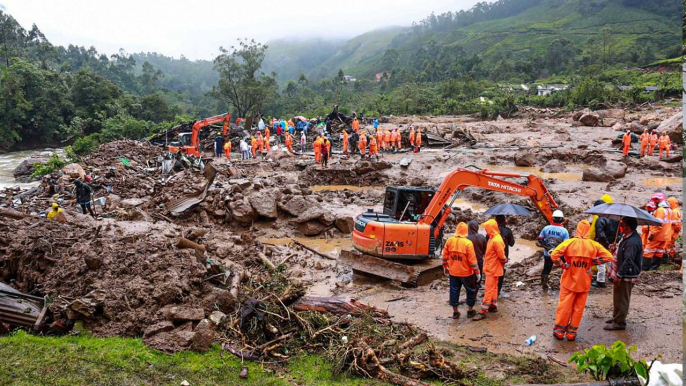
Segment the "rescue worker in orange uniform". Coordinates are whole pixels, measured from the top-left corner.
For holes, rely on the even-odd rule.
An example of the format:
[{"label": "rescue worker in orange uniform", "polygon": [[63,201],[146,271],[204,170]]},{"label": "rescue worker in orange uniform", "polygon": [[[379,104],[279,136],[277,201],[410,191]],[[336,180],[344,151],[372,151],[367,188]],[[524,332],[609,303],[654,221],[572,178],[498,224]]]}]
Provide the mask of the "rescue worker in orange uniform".
[{"label": "rescue worker in orange uniform", "polygon": [[646,155],[648,146],[649,146],[650,136],[646,129],[641,135],[640,138],[640,157],[642,157]]},{"label": "rescue worker in orange uniform", "polygon": [[400,129],[396,129],[397,133],[396,143],[397,145],[397,149],[400,150],[401,150],[402,146],[401,141],[402,143],[402,137]]},{"label": "rescue worker in orange uniform", "polygon": [[630,131],[628,129],[626,133],[622,136],[623,150],[623,154],[625,157],[628,156],[631,145],[632,136]]},{"label": "rescue worker in orange uniform", "polygon": [[589,238],[590,224],[587,220],[581,220],[577,226],[575,236],[559,244],[551,253],[551,258],[555,265],[560,267],[564,270],[560,280],[560,295],[555,320],[555,325],[553,331],[555,338],[561,340],[565,338],[570,341],[575,341],[578,330],[583,315],[591,283],[591,267],[613,261],[613,255],[601,245]]},{"label": "rescue worker in orange uniform", "polygon": [[257,146],[257,141],[254,136],[251,136],[251,148],[252,158],[256,158],[256,152],[258,145]]},{"label": "rescue worker in orange uniform", "polygon": [[421,146],[422,139],[421,138],[421,130],[417,128],[415,140],[415,145],[418,151],[420,150]]},{"label": "rescue worker in orange uniform", "polygon": [[270,131],[268,127],[265,127],[265,137],[264,146],[267,152],[270,151],[270,146],[269,142],[270,138]]},{"label": "rescue worker in orange uniform", "polygon": [[323,137],[322,139],[323,143],[326,143],[328,157],[328,161],[332,159],[331,146],[332,144],[328,137],[326,138]]},{"label": "rescue worker in orange uniform", "polygon": [[231,150],[232,146],[231,141],[227,140],[225,143],[223,148],[225,156],[230,160],[231,158]]},{"label": "rescue worker in orange uniform", "polygon": [[320,158],[322,141],[321,136],[317,136],[314,142],[313,143],[313,148],[315,156],[315,162],[318,163],[320,162]]},{"label": "rescue worker in orange uniform", "polygon": [[[650,230],[649,226],[644,225],[643,227],[642,225],[642,232],[641,237],[642,245],[643,247],[647,246],[648,242],[649,230]],[[645,210],[653,216],[654,212],[657,208],[656,203],[651,200],[646,204],[645,209]]]},{"label": "rescue worker in orange uniform", "polygon": [[349,136],[347,130],[344,129],[342,133],[342,138],[343,152],[345,156],[348,156]]},{"label": "rescue worker in orange uniform", "polygon": [[670,153],[671,140],[670,140],[669,136],[665,133],[663,133],[659,138],[659,159],[662,159],[663,151],[666,151],[666,157],[669,157]]},{"label": "rescue worker in orange uniform", "polygon": [[360,137],[358,142],[358,146],[361,154],[361,158],[364,158],[366,153],[367,141],[367,137],[365,131],[361,131],[360,133]]},{"label": "rescue worker in orange uniform", "polygon": [[258,131],[257,143],[258,149],[261,154],[264,150],[264,139],[261,133],[259,132]]},{"label": "rescue worker in orange uniform", "polygon": [[466,303],[468,307],[467,317],[473,317],[477,314],[473,308],[476,302],[477,288],[477,284],[480,280],[481,275],[472,241],[467,238],[468,232],[468,225],[461,221],[457,226],[455,235],[447,240],[443,249],[442,259],[443,263],[444,274],[449,276],[450,282],[449,303],[453,310],[453,319],[459,318],[460,314],[458,310],[459,298],[462,286],[464,286],[467,296]]},{"label": "rescue worker in orange uniform", "polygon": [[683,225],[682,222],[682,214],[678,201],[675,197],[669,197],[668,200],[672,213],[672,224],[673,230],[671,240],[669,245],[668,252],[670,256],[676,256],[676,252],[675,241],[679,236],[682,230]]},{"label": "rescue worker in orange uniform", "polygon": [[413,126],[411,126],[410,129],[409,136],[409,140],[411,147],[414,147],[415,143],[415,131]]},{"label": "rescue worker in orange uniform", "polygon": [[388,150],[391,142],[391,132],[390,132],[387,127],[384,132],[384,142],[383,147],[384,151]]},{"label": "rescue worker in orange uniform", "polygon": [[645,271],[658,269],[662,259],[666,247],[671,240],[672,229],[671,216],[671,209],[665,193],[655,193],[651,199],[656,204],[657,208],[652,215],[664,223],[658,226],[649,226],[649,230],[647,242],[644,246],[643,255],[643,270]]},{"label": "rescue worker in orange uniform", "polygon": [[650,136],[648,150],[647,155],[652,156],[655,149],[655,147],[658,141],[658,136],[655,131],[656,130],[653,130]]},{"label": "rescue worker in orange uniform", "polygon": [[352,122],[352,128],[355,132],[359,134],[359,122],[357,118],[354,118]]},{"label": "rescue worker in orange uniform", "polygon": [[379,158],[379,157],[376,138],[374,136],[370,136],[369,147],[369,157],[376,157],[377,162]]},{"label": "rescue worker in orange uniform", "polygon": [[395,149],[396,143],[398,139],[398,135],[397,128],[394,128],[391,133],[390,136],[390,148],[394,153],[395,151]]},{"label": "rescue worker in orange uniform", "polygon": [[289,152],[293,153],[292,142],[293,142],[293,138],[290,133],[286,132],[284,141],[287,148]]},{"label": "rescue worker in orange uniform", "polygon": [[506,261],[505,248],[505,244],[500,234],[499,228],[495,219],[491,219],[480,225],[486,230],[488,238],[487,246],[484,256],[484,274],[486,275],[484,296],[480,310],[478,314],[472,319],[476,321],[486,319],[486,312],[497,312],[498,281],[500,276],[502,276],[504,271],[504,265]]}]

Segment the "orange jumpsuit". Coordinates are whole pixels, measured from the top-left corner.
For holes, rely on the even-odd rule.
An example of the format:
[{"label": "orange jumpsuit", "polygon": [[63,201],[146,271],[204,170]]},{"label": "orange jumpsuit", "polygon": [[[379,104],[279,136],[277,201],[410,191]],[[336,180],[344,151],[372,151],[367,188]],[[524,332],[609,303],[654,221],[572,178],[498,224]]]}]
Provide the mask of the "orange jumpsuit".
[{"label": "orange jumpsuit", "polygon": [[480,313],[485,314],[490,310],[497,310],[498,282],[500,276],[503,276],[504,270],[504,265],[506,261],[505,250],[505,244],[500,234],[497,222],[493,218],[480,225],[485,229],[488,236],[488,240],[486,250],[484,256],[484,273],[486,276],[484,297],[481,306]]},{"label": "orange jumpsuit", "polygon": [[358,146],[361,154],[364,158],[364,156],[366,152],[366,148],[367,144],[366,135],[363,130],[363,132],[360,135],[359,141],[358,142]]},{"label": "orange jumpsuit", "polygon": [[631,133],[627,133],[622,136],[623,149],[623,154],[624,156],[628,156],[629,150],[630,150],[632,137]]},{"label": "orange jumpsuit", "polygon": [[396,143],[398,139],[398,134],[396,130],[393,130],[390,135],[390,149],[393,149],[396,145]]},{"label": "orange jumpsuit", "polygon": [[258,133],[257,144],[260,153],[262,153],[264,150],[264,139],[261,133]]},{"label": "orange jumpsuit", "polygon": [[670,153],[670,148],[671,142],[669,137],[665,134],[663,134],[659,139],[659,158],[662,159],[662,155],[664,150],[666,150],[666,157],[669,157]]},{"label": "orange jumpsuit", "polygon": [[416,132],[415,142],[415,146],[418,148],[422,147],[421,146],[421,130],[418,129]]},{"label": "orange jumpsuit", "polygon": [[[328,160],[330,161],[332,159],[331,146],[331,141],[326,140],[327,151],[328,155]],[[324,142],[324,139],[323,140]]]},{"label": "orange jumpsuit", "polygon": [[468,230],[467,223],[461,222],[457,226],[455,235],[447,240],[443,249],[442,259],[444,268],[447,269],[451,276],[462,277],[468,277],[474,274],[478,275],[480,272],[472,241],[467,238]]},{"label": "orange jumpsuit", "polygon": [[375,156],[378,160],[379,154],[378,156],[377,142],[374,136],[370,136],[369,149],[369,153],[370,157]]},{"label": "orange jumpsuit", "polygon": [[383,149],[384,138],[384,134],[382,130],[381,129],[377,129],[376,134],[377,147]]},{"label": "orange jumpsuit", "polygon": [[658,137],[656,133],[652,133],[650,136],[649,142],[648,153],[649,156],[652,156],[655,149],[655,147],[658,141]]},{"label": "orange jumpsuit", "polygon": [[266,150],[266,151],[270,151],[270,146],[269,142],[270,138],[270,131],[269,129],[265,127],[265,135],[264,146]]},{"label": "orange jumpsuit", "polygon": [[256,158],[256,151],[258,146],[257,144],[257,140],[253,137],[255,136],[251,136],[251,147],[252,157],[255,158]]},{"label": "orange jumpsuit", "polygon": [[292,153],[293,151],[292,145],[293,137],[289,134],[291,133],[286,132],[285,135],[285,144],[288,150]]},{"label": "orange jumpsuit", "polygon": [[664,222],[659,226],[649,226],[647,242],[644,246],[643,257],[646,259],[661,260],[665,250],[666,245],[671,241],[671,232],[672,228],[671,217],[671,208],[658,207],[653,216]]},{"label": "orange jumpsuit", "polygon": [[565,240],[554,249],[550,255],[555,265],[560,267],[564,270],[560,280],[560,295],[555,320],[555,325],[553,331],[554,336],[558,339],[562,339],[566,336],[569,341],[575,341],[579,326],[582,319],[591,283],[591,267],[613,261],[613,255],[600,244],[589,239],[590,223],[586,220],[581,220],[577,226],[575,237]]},{"label": "orange jumpsuit", "polygon": [[230,160],[231,156],[230,157],[231,150],[231,146],[232,148],[231,142],[227,140],[223,147],[225,156]]},{"label": "orange jumpsuit", "polygon": [[315,155],[315,160],[318,164],[320,162],[321,146],[322,142],[321,141],[321,137],[317,137],[313,143],[313,148]]},{"label": "orange jumpsuit", "polygon": [[389,130],[387,128],[384,132],[384,138],[383,149],[386,150],[388,149],[390,144],[391,144],[391,134]]},{"label": "orange jumpsuit", "polygon": [[645,131],[641,134],[640,139],[640,155],[642,158],[645,154],[646,156],[646,151],[649,145],[650,136],[647,131]]},{"label": "orange jumpsuit", "polygon": [[354,118],[352,124],[352,128],[355,132],[359,134],[359,122],[357,118]]},{"label": "orange jumpsuit", "polygon": [[415,132],[414,128],[411,128],[409,134],[409,140],[412,147],[414,147],[415,143]]},{"label": "orange jumpsuit", "polygon": [[401,150],[401,145],[402,139],[401,132],[398,130],[396,130],[397,135],[396,140],[397,149]]},{"label": "orange jumpsuit", "polygon": [[349,137],[349,136],[346,130],[343,130],[343,140],[342,138],[343,144],[343,150],[344,154],[348,155]]},{"label": "orange jumpsuit", "polygon": [[682,230],[683,225],[682,222],[682,213],[679,207],[678,200],[674,197],[669,197],[668,201],[670,205],[672,212],[672,224],[673,230],[671,240],[669,246],[669,254],[675,257],[676,253],[675,241],[679,236]]}]

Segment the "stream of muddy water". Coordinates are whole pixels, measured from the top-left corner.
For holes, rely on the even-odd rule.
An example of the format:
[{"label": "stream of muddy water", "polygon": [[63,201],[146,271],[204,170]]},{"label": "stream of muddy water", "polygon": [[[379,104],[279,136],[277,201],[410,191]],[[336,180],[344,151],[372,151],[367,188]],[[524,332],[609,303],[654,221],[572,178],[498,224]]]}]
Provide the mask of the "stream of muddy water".
[{"label": "stream of muddy water", "polygon": [[0,189],[18,186],[25,190],[39,185],[40,181],[36,181],[25,183],[17,182],[13,174],[13,170],[20,165],[23,160],[31,158],[47,158],[53,153],[62,154],[62,149],[44,149],[40,150],[36,150],[20,151],[0,154]]}]

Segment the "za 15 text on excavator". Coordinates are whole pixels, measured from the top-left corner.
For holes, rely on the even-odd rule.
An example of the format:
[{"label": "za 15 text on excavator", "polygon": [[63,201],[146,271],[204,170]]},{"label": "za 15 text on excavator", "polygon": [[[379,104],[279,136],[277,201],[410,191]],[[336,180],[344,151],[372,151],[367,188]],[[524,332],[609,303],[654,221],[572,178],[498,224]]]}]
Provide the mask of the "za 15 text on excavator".
[{"label": "za 15 text on excavator", "polygon": [[194,123],[192,127],[192,133],[178,133],[178,142],[172,142],[169,146],[168,150],[172,153],[180,152],[194,157],[201,158],[199,134],[202,129],[211,125],[219,123],[223,123],[223,135],[225,136],[230,123],[231,113],[227,113],[203,119]]},{"label": "za 15 text on excavator", "polygon": [[552,220],[552,212],[559,206],[538,177],[531,175],[525,176],[528,180],[526,185],[522,185],[496,177],[524,177],[514,173],[504,173],[485,170],[474,171],[462,168],[457,168],[445,177],[438,190],[409,187],[387,187],[382,213],[376,213],[371,210],[356,216],[352,238],[353,251],[342,251],[341,259],[353,267],[353,272],[367,274],[400,281],[403,285],[411,287],[428,283],[442,275],[441,259],[435,256],[440,249],[443,242],[443,232],[444,224],[460,191],[472,187],[502,192],[530,198],[534,205],[550,224]]}]

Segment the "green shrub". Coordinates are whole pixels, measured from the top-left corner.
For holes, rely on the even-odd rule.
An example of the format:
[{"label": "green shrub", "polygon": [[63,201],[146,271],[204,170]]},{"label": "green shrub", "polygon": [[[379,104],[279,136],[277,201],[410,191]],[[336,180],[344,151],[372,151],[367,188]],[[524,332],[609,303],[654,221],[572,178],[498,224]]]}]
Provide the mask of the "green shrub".
[{"label": "green shrub", "polygon": [[634,376],[639,375],[645,379],[648,379],[648,372],[649,368],[645,360],[635,361],[629,354],[636,351],[636,345],[628,347],[622,341],[617,341],[609,348],[603,344],[593,346],[591,349],[587,349],[582,352],[576,352],[569,358],[569,363],[576,362],[578,371],[590,373],[596,380],[600,381],[612,378],[613,379],[630,376]]},{"label": "green shrub", "polygon": [[50,174],[56,171],[61,170],[63,166],[67,165],[67,161],[62,159],[55,153],[53,153],[46,163],[35,163],[33,166],[35,171],[31,174],[31,178],[34,178]]},{"label": "green shrub", "polygon": [[77,155],[82,156],[88,154],[97,148],[99,144],[94,135],[90,135],[85,137],[80,138],[75,141],[72,146],[73,152]]}]

